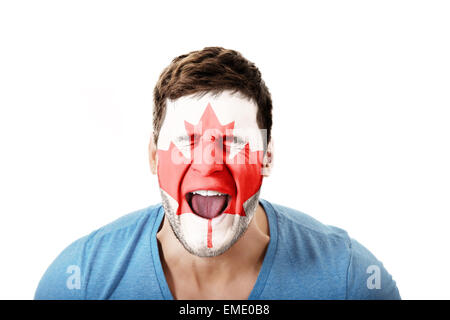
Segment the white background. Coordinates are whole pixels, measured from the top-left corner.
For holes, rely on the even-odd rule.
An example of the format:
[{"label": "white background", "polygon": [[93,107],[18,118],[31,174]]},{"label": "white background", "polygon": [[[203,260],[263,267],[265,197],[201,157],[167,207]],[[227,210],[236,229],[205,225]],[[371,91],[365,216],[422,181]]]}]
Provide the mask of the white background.
[{"label": "white background", "polygon": [[449,278],[450,150],[450,4],[446,1],[294,1],[290,2],[236,1],[1,1],[0,9],[0,299],[31,299],[40,278],[53,259],[71,242],[123,215],[159,201],[157,181],[150,173],[147,160],[147,145],[151,128],[152,90],[161,71],[175,56],[208,46],[221,46],[237,50],[259,67],[273,96],[274,116],[275,168],[263,186],[263,198],[298,209],[325,223],[343,228],[375,254],[393,276],[404,299],[449,299]]}]

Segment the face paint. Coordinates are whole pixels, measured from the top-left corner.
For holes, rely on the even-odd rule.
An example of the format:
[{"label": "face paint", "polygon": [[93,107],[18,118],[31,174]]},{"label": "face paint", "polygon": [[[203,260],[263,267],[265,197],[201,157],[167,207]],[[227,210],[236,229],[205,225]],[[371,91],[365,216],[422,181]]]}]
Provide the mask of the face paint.
[{"label": "face paint", "polygon": [[158,144],[158,177],[165,213],[177,238],[190,253],[200,256],[215,256],[224,252],[232,246],[247,229],[256,209],[263,176],[261,174],[264,145],[264,130],[259,130],[256,120],[257,107],[254,102],[238,95],[226,91],[219,95],[206,94],[200,98],[193,96],[186,96],[173,101],[167,101],[166,116],[160,132]]}]

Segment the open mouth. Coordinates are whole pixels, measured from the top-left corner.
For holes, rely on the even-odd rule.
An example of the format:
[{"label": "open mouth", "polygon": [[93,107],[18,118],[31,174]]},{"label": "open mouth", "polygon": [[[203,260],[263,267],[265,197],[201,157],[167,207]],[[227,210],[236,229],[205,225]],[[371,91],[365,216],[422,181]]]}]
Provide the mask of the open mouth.
[{"label": "open mouth", "polygon": [[199,216],[207,219],[211,219],[216,217],[225,211],[228,205],[230,198],[231,197],[227,194],[212,190],[197,190],[192,192],[188,192],[186,195],[186,199],[193,212]]}]

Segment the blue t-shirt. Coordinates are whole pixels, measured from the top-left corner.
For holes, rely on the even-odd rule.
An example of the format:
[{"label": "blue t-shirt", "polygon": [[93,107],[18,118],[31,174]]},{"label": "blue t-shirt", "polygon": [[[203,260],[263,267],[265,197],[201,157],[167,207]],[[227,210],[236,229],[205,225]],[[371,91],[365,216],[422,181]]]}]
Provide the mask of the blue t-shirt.
[{"label": "blue t-shirt", "polygon": [[[394,280],[379,261],[363,246],[349,237],[344,230],[323,224],[305,214],[295,210],[260,200],[268,218],[270,237],[270,241],[256,282],[248,298],[255,299],[401,299]],[[128,214],[76,241],[66,248],[49,267],[42,278],[35,294],[36,299],[173,299],[162,268],[157,243],[156,234],[164,216],[164,210],[160,204]]]}]

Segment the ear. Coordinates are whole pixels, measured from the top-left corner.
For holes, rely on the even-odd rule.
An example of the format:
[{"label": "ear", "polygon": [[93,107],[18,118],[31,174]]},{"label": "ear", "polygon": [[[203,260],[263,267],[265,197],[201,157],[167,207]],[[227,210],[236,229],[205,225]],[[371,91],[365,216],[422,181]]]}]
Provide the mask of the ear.
[{"label": "ear", "polygon": [[273,136],[267,146],[267,149],[264,155],[262,167],[262,174],[264,177],[268,177],[270,175],[273,165]]},{"label": "ear", "polygon": [[158,162],[157,155],[157,148],[154,139],[154,137],[153,132],[150,137],[150,139],[148,147],[149,157],[149,161],[150,167],[152,174],[156,174],[157,172],[157,160]]}]

